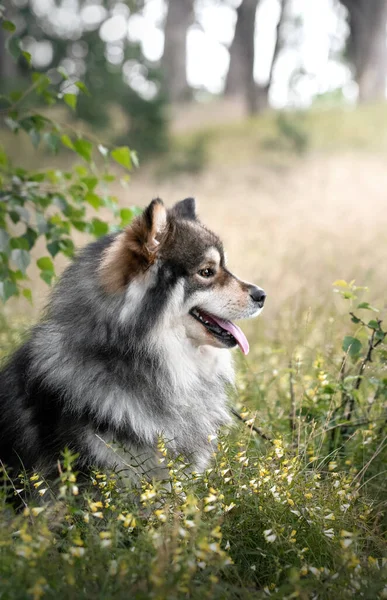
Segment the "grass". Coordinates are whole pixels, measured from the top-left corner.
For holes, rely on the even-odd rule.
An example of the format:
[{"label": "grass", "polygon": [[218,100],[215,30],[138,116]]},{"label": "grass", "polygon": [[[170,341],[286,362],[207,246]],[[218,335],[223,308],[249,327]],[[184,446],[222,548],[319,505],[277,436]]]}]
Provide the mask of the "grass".
[{"label": "grass", "polygon": [[[129,490],[118,473],[94,472],[88,482],[73,470],[73,457],[66,451],[57,483],[47,482],[38,473],[22,474],[11,484],[3,471],[3,500],[0,504],[0,589],[2,599],[34,598],[170,598],[261,599],[266,598],[385,598],[387,593],[386,550],[386,414],[387,380],[385,376],[387,353],[384,343],[378,344],[364,371],[362,366],[372,334],[376,313],[368,307],[356,309],[362,289],[338,281],[343,315],[347,314],[347,329],[363,346],[351,355],[351,347],[343,353],[341,332],[336,331],[336,342],[297,347],[290,358],[279,339],[262,339],[254,347],[252,363],[240,362],[233,400],[245,421],[220,437],[212,465],[205,473],[188,476],[185,463],[169,456],[164,440],[159,441],[160,460],[168,464],[171,488],[144,479],[141,490]],[[14,515],[4,499],[10,491],[17,498],[22,495],[22,510]],[[3,337],[9,348],[20,339],[15,327],[10,333],[3,323]],[[253,430],[256,425],[272,439],[269,443]],[[358,313],[361,322],[351,323],[348,312]],[[355,405],[349,421],[346,412],[352,397]],[[364,375],[357,391],[354,384],[360,372]],[[29,489],[27,500],[21,490]]]}]

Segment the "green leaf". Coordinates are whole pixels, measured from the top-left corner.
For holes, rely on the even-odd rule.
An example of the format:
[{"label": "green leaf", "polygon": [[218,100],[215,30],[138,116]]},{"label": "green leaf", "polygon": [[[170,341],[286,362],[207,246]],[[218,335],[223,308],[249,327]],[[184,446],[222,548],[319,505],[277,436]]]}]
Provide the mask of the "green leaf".
[{"label": "green leaf", "polygon": [[72,150],[75,150],[73,142],[71,140],[68,135],[65,134],[61,136],[61,141],[63,145]]},{"label": "green leaf", "polygon": [[2,27],[4,30],[12,33],[16,31],[16,27],[14,23],[8,20],[6,20],[2,22]]},{"label": "green leaf", "polygon": [[11,258],[14,263],[15,263],[22,273],[25,273],[30,263],[31,259],[30,254],[28,250],[18,249],[12,250],[11,257]]},{"label": "green leaf", "polygon": [[90,93],[86,85],[81,81],[76,81],[78,82],[75,82],[76,87],[82,92],[87,95],[90,96]]},{"label": "green leaf", "polygon": [[90,230],[93,235],[97,237],[103,236],[104,235],[108,233],[108,224],[103,221],[99,220],[101,219],[94,218],[92,221]]},{"label": "green leaf", "polygon": [[378,321],[374,320],[370,320],[367,325],[368,325],[369,328],[376,330],[380,329],[380,325]]},{"label": "green leaf", "polygon": [[359,318],[354,315],[351,316],[351,321],[356,324],[360,323],[362,321]]},{"label": "green leaf", "polygon": [[50,271],[41,271],[40,275],[41,279],[45,281],[48,285],[51,285],[53,277],[54,277],[55,273]]},{"label": "green leaf", "polygon": [[18,292],[16,284],[8,279],[3,280],[5,281],[0,281],[0,297],[4,303],[5,302],[12,296],[18,295]]},{"label": "green leaf", "polygon": [[13,131],[11,132],[17,132],[17,131],[20,127],[19,122],[9,117],[7,117],[4,119],[4,123]]},{"label": "green leaf", "polygon": [[42,257],[37,260],[37,266],[43,271],[48,271],[53,273],[54,271],[54,266],[52,261],[50,257]]},{"label": "green leaf", "polygon": [[89,203],[93,208],[97,210],[103,204],[101,199],[97,194],[90,192],[88,193],[87,193],[85,197],[85,201]]},{"label": "green leaf", "polygon": [[77,139],[73,142],[74,149],[77,153],[81,157],[88,162],[92,161],[91,160],[92,148],[92,144],[88,141],[81,138]]},{"label": "green leaf", "polygon": [[379,312],[379,309],[376,308],[371,306],[368,302],[362,302],[356,307],[359,309],[363,309],[370,310],[374,312]]},{"label": "green leaf", "polygon": [[352,358],[356,358],[358,356],[360,352],[362,347],[362,343],[358,339],[351,336],[345,336],[342,346],[343,351],[349,354]]},{"label": "green leaf", "polygon": [[28,249],[31,249],[34,245],[38,235],[36,231],[30,227],[28,227],[22,237],[26,240],[28,245]]},{"label": "green leaf", "polygon": [[131,171],[132,167],[132,163],[130,149],[126,146],[118,147],[111,151],[111,156],[117,163]]},{"label": "green leaf", "polygon": [[22,53],[21,53],[25,60],[27,61],[28,65],[31,65],[32,56],[31,53],[30,53],[26,51],[22,51]]},{"label": "green leaf", "polygon": [[94,190],[98,183],[98,178],[96,177],[83,177],[81,180],[82,183],[86,185],[87,189],[91,192]]},{"label": "green leaf", "polygon": [[19,236],[21,237],[17,237],[11,238],[10,243],[10,247],[13,251],[13,249],[18,249],[29,250],[29,245],[28,240],[23,236]]},{"label": "green leaf", "polygon": [[134,211],[132,209],[128,208],[124,208],[120,210],[120,217],[121,221],[120,225],[122,228],[127,226],[132,220],[135,215]]},{"label": "green leaf", "polygon": [[35,129],[34,128],[29,131],[29,135],[32,143],[35,148],[37,148],[40,142],[41,136],[40,138],[40,133]]},{"label": "green leaf", "polygon": [[6,252],[9,246],[9,241],[10,237],[8,233],[4,229],[0,228],[0,252]]},{"label": "green leaf", "polygon": [[21,43],[20,38],[15,35],[8,39],[6,45],[6,46],[8,50],[12,57],[16,60],[20,57],[21,53],[21,49],[20,44]]},{"label": "green leaf", "polygon": [[23,296],[32,304],[32,294],[30,289],[28,288],[24,288],[22,292]]},{"label": "green leaf", "polygon": [[62,76],[64,80],[68,80],[69,76],[65,69],[61,66],[57,68],[57,72]]},{"label": "green leaf", "polygon": [[58,152],[59,147],[60,137],[56,134],[51,132],[44,134],[44,138],[47,145],[50,150],[55,154]]},{"label": "green leaf", "polygon": [[66,93],[63,97],[64,102],[72,109],[74,110],[76,109],[77,101],[77,95],[75,94]]},{"label": "green leaf", "polygon": [[46,247],[52,257],[55,257],[60,251],[60,246],[58,241],[52,241],[54,242],[47,243]]}]

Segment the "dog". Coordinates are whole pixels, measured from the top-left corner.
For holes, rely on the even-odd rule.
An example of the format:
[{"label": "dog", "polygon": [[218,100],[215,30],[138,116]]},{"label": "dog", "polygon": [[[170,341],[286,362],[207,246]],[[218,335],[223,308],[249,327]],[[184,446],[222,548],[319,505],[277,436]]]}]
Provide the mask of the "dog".
[{"label": "dog", "polygon": [[161,199],[156,199],[123,231],[105,236],[85,247],[65,271],[56,285],[42,321],[33,329],[29,338],[13,355],[0,373],[0,460],[16,474],[21,468],[53,476],[64,447],[76,453],[78,468],[127,469],[132,480],[145,475],[159,477],[158,442],[161,435],[172,455],[182,455],[196,472],[205,469],[214,450],[212,442],[221,426],[231,421],[227,405],[227,388],[234,378],[230,349],[237,346],[247,355],[249,347],[245,335],[231,320],[257,316],[263,308],[266,294],[261,288],[240,280],[227,269],[223,247],[219,238],[197,219],[194,199],[188,197],[167,211]]}]

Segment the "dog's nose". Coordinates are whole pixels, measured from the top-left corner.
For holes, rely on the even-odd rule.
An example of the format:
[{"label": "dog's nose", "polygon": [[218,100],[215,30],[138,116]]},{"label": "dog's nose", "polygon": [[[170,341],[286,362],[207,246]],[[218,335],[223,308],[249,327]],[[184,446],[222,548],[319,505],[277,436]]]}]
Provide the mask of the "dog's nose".
[{"label": "dog's nose", "polygon": [[258,304],[259,308],[262,308],[264,304],[266,296],[266,294],[264,290],[256,286],[251,286],[250,293],[250,295],[254,302]]}]

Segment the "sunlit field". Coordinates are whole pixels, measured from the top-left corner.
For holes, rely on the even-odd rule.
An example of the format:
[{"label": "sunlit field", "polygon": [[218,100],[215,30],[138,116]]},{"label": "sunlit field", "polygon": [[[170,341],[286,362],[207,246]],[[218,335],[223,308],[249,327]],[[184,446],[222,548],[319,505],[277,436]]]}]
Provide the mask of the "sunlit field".
[{"label": "sunlit field", "polygon": [[[121,206],[144,205],[158,195],[169,205],[188,196],[197,197],[200,219],[222,237],[232,272],[265,288],[268,303],[257,321],[242,323],[252,349],[246,359],[236,350],[237,388],[230,391],[230,402],[240,415],[231,430],[222,432],[212,466],[205,473],[188,476],[184,464],[169,457],[160,439],[160,459],[170,467],[171,487],[144,480],[141,490],[129,490],[118,474],[95,472],[89,482],[72,470],[72,457],[67,452],[56,483],[44,481],[37,472],[11,479],[4,472],[0,527],[0,597],[5,599],[40,598],[238,599],[289,598],[314,599],[387,598],[386,514],[387,506],[387,348],[386,344],[387,220],[386,140],[378,135],[378,126],[387,113],[382,106],[344,113],[325,111],[296,116],[284,124],[271,114],[247,121],[232,118],[210,125],[195,115],[183,134],[176,125],[174,153],[138,170],[127,188],[114,188]],[[48,287],[36,277],[33,283],[34,306],[10,300],[1,321],[2,355],[16,346],[46,300]],[[11,496],[21,508],[15,515],[4,499]],[[87,238],[79,236],[76,241],[80,246]]]}]

